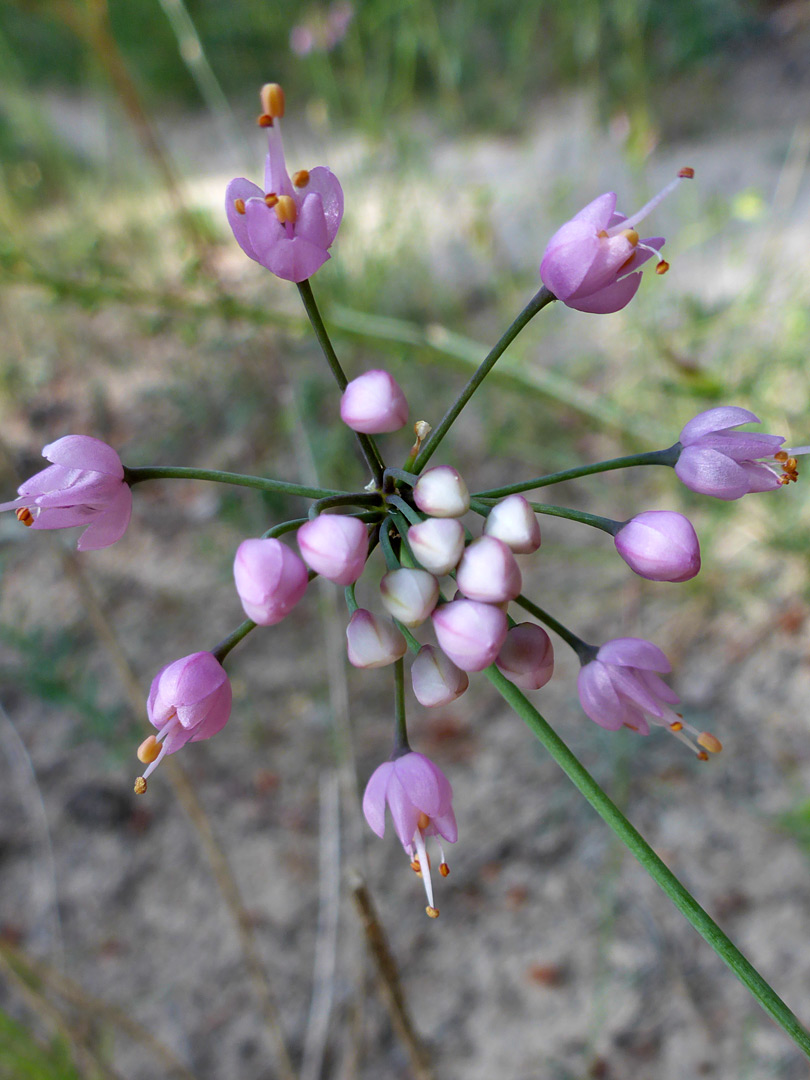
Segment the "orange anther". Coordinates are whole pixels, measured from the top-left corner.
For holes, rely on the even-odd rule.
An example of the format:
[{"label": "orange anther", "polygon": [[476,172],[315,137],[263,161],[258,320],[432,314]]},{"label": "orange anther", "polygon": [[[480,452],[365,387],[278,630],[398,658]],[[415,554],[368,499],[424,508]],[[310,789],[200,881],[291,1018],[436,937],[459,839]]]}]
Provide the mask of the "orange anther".
[{"label": "orange anther", "polygon": [[796,458],[791,457],[786,460],[785,465],[785,469],[791,471],[796,471],[798,462]]},{"label": "orange anther", "polygon": [[268,127],[273,126],[273,117],[266,113],[262,113],[257,118],[257,125],[264,128]]},{"label": "orange anther", "polygon": [[722,751],[722,744],[715,736],[708,732],[702,732],[697,738],[697,743],[706,750],[712,753],[718,753]]},{"label": "orange anther", "polygon": [[425,910],[427,915],[432,919],[438,918],[440,913],[438,909],[432,906],[428,905]]},{"label": "orange anther", "polygon": [[134,783],[134,793],[139,795],[145,793],[147,789],[147,780],[141,776],[137,777]]},{"label": "orange anther", "polygon": [[439,868],[440,874],[444,877],[449,876],[450,871],[449,867],[446,862],[442,862]]},{"label": "orange anther", "polygon": [[421,811],[417,823],[417,828],[423,831],[428,827],[430,823],[430,819],[428,815]]},{"label": "orange anther", "polygon": [[774,459],[778,462],[786,462],[788,459],[788,455],[786,451],[780,450],[774,455]]},{"label": "orange anther", "polygon": [[272,118],[280,118],[284,116],[285,108],[285,100],[284,93],[280,85],[276,83],[268,83],[261,88],[260,95],[263,111]]},{"label": "orange anther", "polygon": [[155,760],[159,755],[161,751],[161,746],[154,735],[149,735],[140,745],[137,750],[137,756],[138,760],[145,764],[149,764]]},{"label": "orange anther", "polygon": [[421,874],[421,867],[420,863],[418,859],[413,859],[410,864],[411,869],[417,874]]},{"label": "orange anther", "polygon": [[700,751],[697,755],[698,760],[703,761],[709,761],[709,755],[704,751]]},{"label": "orange anther", "polygon": [[309,182],[310,178],[310,174],[308,170],[302,169],[293,174],[292,181],[295,187],[301,188],[305,187]]},{"label": "orange anther", "polygon": [[234,207],[238,214],[243,215],[246,213],[245,203],[242,198],[238,198],[234,200]]},{"label": "orange anther", "polygon": [[669,725],[671,731],[676,732],[683,730],[683,723],[679,722],[680,721],[675,721]]},{"label": "orange anther", "polygon": [[21,507],[15,511],[15,515],[18,521],[19,521],[27,527],[32,526],[35,520],[29,508]]},{"label": "orange anther", "polygon": [[264,201],[267,206],[271,208],[275,206],[279,202],[279,197],[274,193],[269,193],[264,196]]},{"label": "orange anther", "polygon": [[626,238],[632,246],[636,246],[639,241],[639,233],[634,229],[625,229],[621,231],[620,235]]},{"label": "orange anther", "polygon": [[655,273],[661,275],[665,274],[670,268],[670,264],[665,260],[661,259],[658,263],[655,268]]},{"label": "orange anther", "polygon": [[690,179],[694,178],[695,172],[693,168],[689,167],[685,167],[680,169],[678,174],[679,178],[686,178]]},{"label": "orange anther", "polygon": [[297,216],[297,208],[293,196],[281,195],[275,205],[275,210],[278,220],[282,223],[295,223]]}]

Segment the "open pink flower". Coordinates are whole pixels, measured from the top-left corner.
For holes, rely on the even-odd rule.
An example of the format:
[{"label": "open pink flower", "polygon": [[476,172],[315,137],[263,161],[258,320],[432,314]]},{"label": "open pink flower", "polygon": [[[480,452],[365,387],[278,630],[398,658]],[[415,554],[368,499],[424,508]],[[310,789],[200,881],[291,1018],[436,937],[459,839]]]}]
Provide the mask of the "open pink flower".
[{"label": "open pink flower", "polygon": [[744,424],[761,422],[754,413],[740,407],[724,406],[705,410],[688,422],[681,431],[679,439],[682,448],[674,471],[687,487],[694,491],[728,501],[737,499],[746,494],[776,489],[797,477],[795,454],[808,452],[807,446],[789,451],[780,451],[785,438],[768,434],[733,430]]},{"label": "open pink flower", "polygon": [[664,239],[657,237],[641,240],[635,228],[683,179],[693,177],[693,169],[682,169],[677,177],[630,219],[616,211],[616,193],[609,192],[597,197],[556,232],[547,245],[540,268],[540,275],[544,284],[556,297],[570,307],[589,313],[613,313],[625,307],[637,292],[641,278],[640,267],[654,255],[658,258],[656,273],[665,273],[669,265],[659,256]]},{"label": "open pink flower", "polygon": [[[659,673],[670,673],[671,667],[664,653],[651,642],[637,638],[621,638],[609,641],[600,647],[594,659],[582,666],[578,678],[578,692],[583,709],[589,717],[602,727],[615,731],[624,726],[642,735],[649,734],[649,721],[664,727],[683,741],[704,761],[708,756],[705,751],[719,752],[722,748],[718,740],[707,732],[701,732],[685,722],[671,707],[681,699],[660,677]],[[688,730],[698,745],[694,746],[686,734]]]},{"label": "open pink flower", "polygon": [[225,205],[228,220],[237,241],[247,255],[281,278],[295,282],[302,282],[316,272],[330,256],[328,250],[335,238],[343,215],[343,193],[339,182],[330,170],[322,166],[296,172],[291,179],[287,171],[283,148],[280,121],[284,113],[284,95],[278,84],[268,84],[261,90],[262,112],[258,123],[267,129],[268,139],[264,190],[245,178],[235,178],[227,187]]},{"label": "open pink flower", "polygon": [[[408,751],[400,756],[379,766],[368,780],[363,799],[363,811],[370,827],[380,837],[384,837],[386,804],[390,811],[396,833],[411,861],[412,868],[423,877],[428,901],[427,914],[435,919],[439,913],[434,904],[429,858],[425,846],[425,836],[442,837],[452,844],[457,840],[458,830],[452,807],[452,788],[444,773],[430,759],[416,752]],[[437,840],[441,854],[440,873],[445,877],[449,872],[441,843]]]},{"label": "open pink flower", "polygon": [[52,464],[23,483],[18,489],[18,499],[0,505],[0,511],[15,509],[19,520],[35,529],[58,529],[79,526],[87,526],[77,542],[78,550],[95,550],[110,546],[122,536],[129,523],[132,505],[131,489],[124,479],[124,469],[117,452],[99,439],[81,435],[68,435],[44,447],[42,453]]},{"label": "open pink flower", "polygon": [[188,742],[210,738],[224,727],[230,715],[232,700],[231,684],[220,662],[209,652],[196,652],[164,666],[153,679],[147,703],[148,719],[158,731],[157,736],[149,736],[139,748],[138,758],[148,766],[136,783],[136,792],[146,791],[145,781],[166,755],[174,753]]}]

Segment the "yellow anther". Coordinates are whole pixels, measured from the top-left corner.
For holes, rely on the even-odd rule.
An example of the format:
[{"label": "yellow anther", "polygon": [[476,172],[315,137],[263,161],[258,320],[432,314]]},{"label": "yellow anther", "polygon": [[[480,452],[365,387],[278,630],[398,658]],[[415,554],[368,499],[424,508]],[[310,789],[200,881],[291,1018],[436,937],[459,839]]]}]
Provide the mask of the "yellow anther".
[{"label": "yellow anther", "polygon": [[264,201],[267,206],[271,208],[275,206],[278,202],[279,198],[276,194],[271,192],[264,196]]},{"label": "yellow anther", "polygon": [[20,507],[15,512],[16,519],[28,528],[33,524],[35,519],[29,509],[24,507]]},{"label": "yellow anther", "polygon": [[670,264],[665,260],[661,259],[657,264],[655,268],[655,273],[661,275],[665,274],[670,268]]},{"label": "yellow anther", "polygon": [[712,753],[717,753],[721,752],[723,748],[721,743],[715,736],[708,732],[702,732],[697,738],[697,743],[706,750]]},{"label": "yellow anther", "polygon": [[428,905],[425,910],[427,915],[432,919],[438,918],[440,913],[438,909],[430,905]]},{"label": "yellow anther", "polygon": [[796,471],[798,462],[796,458],[790,457],[785,461],[784,466],[786,470],[791,471]]},{"label": "yellow anther", "polygon": [[639,233],[634,229],[623,229],[620,234],[626,238],[631,245],[635,247],[639,241]]},{"label": "yellow anther", "polygon": [[136,778],[134,785],[134,793],[139,795],[144,794],[147,790],[147,782],[145,778],[141,776]]},{"label": "yellow anther", "polygon": [[788,455],[786,451],[780,450],[773,456],[777,462],[786,462],[788,459]]},{"label": "yellow anther", "polygon": [[679,722],[680,721],[675,721],[669,725],[671,731],[676,732],[683,730],[683,723]]},{"label": "yellow anther", "polygon": [[413,859],[410,864],[411,869],[417,874],[421,874],[421,867],[420,863],[418,859]]},{"label": "yellow anther", "polygon": [[430,819],[428,815],[421,811],[419,818],[417,822],[417,828],[423,831],[428,827],[430,823]]},{"label": "yellow anther", "polygon": [[448,866],[446,862],[442,862],[439,867],[440,874],[445,877],[449,876],[450,871]]},{"label": "yellow anther", "polygon": [[243,215],[246,213],[245,201],[241,198],[234,199],[234,208],[238,214]]},{"label": "yellow anther", "polygon": [[301,188],[305,187],[309,182],[310,178],[310,174],[308,170],[302,169],[293,174],[292,181],[295,187]]},{"label": "yellow anther", "polygon": [[275,205],[275,211],[278,219],[282,224],[287,222],[291,223],[295,223],[297,216],[297,210],[295,202],[291,195],[281,195]]},{"label": "yellow anther", "polygon": [[690,179],[694,178],[695,172],[693,168],[689,167],[684,167],[679,170],[678,177],[681,178],[686,178]]},{"label": "yellow anther", "polygon": [[285,110],[285,100],[284,93],[280,85],[276,83],[268,83],[261,88],[260,95],[261,102],[264,113],[274,119],[283,117]]},{"label": "yellow anther", "polygon": [[155,760],[159,755],[161,751],[161,746],[154,735],[150,735],[141,743],[137,750],[137,756],[138,760],[145,764],[149,764]]},{"label": "yellow anther", "polygon": [[268,127],[273,126],[273,117],[266,113],[261,113],[257,118],[257,125],[261,127]]}]

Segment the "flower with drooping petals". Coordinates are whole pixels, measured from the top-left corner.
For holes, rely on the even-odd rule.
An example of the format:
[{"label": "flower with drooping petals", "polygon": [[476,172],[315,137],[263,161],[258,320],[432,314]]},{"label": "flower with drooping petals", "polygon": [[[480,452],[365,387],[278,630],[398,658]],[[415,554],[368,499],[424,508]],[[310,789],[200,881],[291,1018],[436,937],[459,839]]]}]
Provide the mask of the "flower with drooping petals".
[{"label": "flower with drooping petals", "polygon": [[386,370],[372,369],[350,381],[343,392],[340,404],[340,417],[352,430],[367,434],[376,434],[397,431],[406,423],[408,416],[408,406],[404,393],[390,374]]},{"label": "flower with drooping petals", "polygon": [[681,431],[679,440],[682,448],[674,469],[681,481],[692,490],[728,501],[735,500],[749,493],[773,490],[797,478],[796,454],[807,452],[810,448],[799,448],[794,451],[779,450],[784,442],[784,437],[760,433],[734,431],[742,424],[761,422],[754,413],[740,407],[724,406],[704,411],[689,421]]},{"label": "flower with drooping petals", "polygon": [[508,624],[505,612],[493,605],[468,599],[458,599],[442,605],[433,612],[432,620],[439,646],[455,665],[466,672],[483,670],[495,660],[505,640]]},{"label": "flower with drooping petals", "polygon": [[356,518],[335,514],[322,514],[302,525],[297,532],[297,542],[304,560],[308,566],[322,576],[340,585],[349,585],[356,581],[362,573],[368,553],[368,533],[365,524]]},{"label": "flower with drooping petals", "polygon": [[647,511],[636,516],[626,523],[615,536],[615,545],[619,554],[632,570],[641,576],[653,581],[681,582],[691,579],[699,572],[701,564],[699,541],[691,522],[683,514],[667,511]]},{"label": "flower with drooping petals", "polygon": [[284,96],[279,84],[267,84],[261,90],[262,110],[258,123],[267,130],[268,140],[264,190],[244,178],[235,178],[227,186],[225,204],[227,218],[237,241],[245,253],[280,278],[299,283],[313,275],[330,257],[328,250],[335,238],[343,216],[343,194],[339,181],[329,169],[322,166],[296,172],[291,179],[287,171],[279,122],[284,114]]},{"label": "flower with drooping petals", "polygon": [[637,269],[655,254],[657,258],[656,273],[665,273],[669,265],[659,256],[664,239],[657,237],[641,240],[635,228],[684,178],[691,178],[694,174],[693,169],[682,169],[677,177],[630,219],[616,211],[616,194],[610,191],[596,198],[555,233],[547,245],[540,268],[540,275],[544,284],[555,297],[570,307],[589,313],[613,313],[625,307],[637,292],[642,275]]},{"label": "flower with drooping petals", "polygon": [[[604,728],[614,731],[624,726],[643,735],[649,734],[649,721],[664,727],[688,745],[702,761],[708,758],[706,751],[714,753],[722,749],[720,742],[708,732],[698,732],[670,707],[680,701],[679,697],[660,677],[659,673],[670,673],[671,667],[664,653],[651,642],[637,638],[621,638],[609,641],[599,648],[594,659],[582,666],[578,678],[578,692],[583,709],[590,718]],[[697,749],[687,736],[686,731],[694,737]]]},{"label": "flower with drooping petals", "polygon": [[77,542],[78,550],[96,550],[112,545],[123,535],[129,523],[132,505],[131,487],[124,481],[124,469],[117,452],[99,439],[82,435],[68,435],[44,447],[42,453],[52,464],[23,483],[18,489],[18,499],[0,504],[0,511],[15,509],[18,520],[34,529],[58,529],[79,526],[87,526]]},{"label": "flower with drooping petals", "polygon": [[449,872],[439,835],[452,844],[457,840],[458,830],[452,806],[452,788],[444,773],[427,756],[409,750],[376,768],[369,780],[363,798],[363,812],[370,827],[381,839],[385,832],[385,810],[388,805],[397,835],[411,861],[411,866],[423,879],[428,901],[427,914],[434,919],[440,913],[434,904],[429,858],[426,851],[425,837],[436,836],[441,855],[440,872],[445,877]]},{"label": "flower with drooping petals", "polygon": [[224,727],[230,715],[232,700],[231,684],[221,664],[211,652],[196,652],[164,666],[153,679],[147,703],[148,720],[159,730],[157,736],[149,736],[138,749],[138,759],[148,767],[135,783],[136,794],[146,791],[146,780],[165,756],[176,752],[188,742],[210,738]]},{"label": "flower with drooping petals", "polygon": [[236,587],[246,615],[259,625],[266,626],[274,625],[282,621],[303,596],[309,580],[306,567],[301,559],[277,538],[263,538],[244,540],[237,550],[234,563],[234,575]]}]

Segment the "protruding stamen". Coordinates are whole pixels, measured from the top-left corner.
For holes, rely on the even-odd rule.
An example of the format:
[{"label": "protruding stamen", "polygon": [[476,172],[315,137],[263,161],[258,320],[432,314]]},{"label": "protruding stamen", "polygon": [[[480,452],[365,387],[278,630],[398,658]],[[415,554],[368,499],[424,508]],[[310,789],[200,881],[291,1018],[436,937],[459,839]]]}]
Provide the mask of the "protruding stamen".
[{"label": "protruding stamen", "polygon": [[449,876],[450,872],[449,866],[446,862],[442,861],[439,867],[440,874],[444,877]]},{"label": "protruding stamen", "polygon": [[698,745],[711,753],[717,753],[721,752],[723,748],[721,743],[715,736],[708,732],[703,732],[698,735],[697,740]]},{"label": "protruding stamen", "polygon": [[273,126],[273,117],[266,113],[262,113],[257,118],[257,125],[264,128]]},{"label": "protruding stamen", "polygon": [[677,176],[637,212],[608,231],[608,235],[615,235],[631,230],[659,205],[680,183],[682,179],[690,178],[694,175],[694,171],[690,169],[682,169]]},{"label": "protruding stamen", "polygon": [[261,88],[260,95],[261,102],[264,113],[269,115],[272,119],[284,117],[285,109],[285,97],[282,87],[276,83],[268,83]]},{"label": "protruding stamen", "polygon": [[246,213],[245,201],[241,198],[234,199],[234,208],[238,214],[243,215]]},{"label": "protruding stamen", "polygon": [[144,794],[147,790],[147,781],[142,775],[136,778],[134,785],[134,793],[139,795]]},{"label": "protruding stamen", "polygon": [[21,507],[14,512],[17,520],[27,527],[32,526],[35,519],[29,508]]},{"label": "protruding stamen", "polygon": [[303,169],[294,173],[292,177],[292,182],[296,187],[301,188],[305,187],[309,183],[310,177],[309,170]]},{"label": "protruding stamen", "polygon": [[137,757],[140,762],[147,765],[156,760],[161,752],[161,747],[155,735],[149,735],[140,745],[137,750]]},{"label": "protruding stamen", "polygon": [[275,205],[275,211],[278,219],[282,224],[287,222],[291,223],[295,223],[297,216],[297,210],[295,202],[291,195],[281,195]]},{"label": "protruding stamen", "polygon": [[655,273],[659,275],[665,274],[670,268],[670,264],[665,259],[661,259],[657,264],[655,268]]},{"label": "protruding stamen", "polygon": [[440,913],[438,909],[432,905],[428,905],[425,910],[427,915],[432,919],[438,918]]},{"label": "protruding stamen", "polygon": [[679,170],[678,177],[682,179],[690,179],[694,178],[695,172],[693,168],[689,167],[684,167]]},{"label": "protruding stamen", "polygon": [[430,874],[430,865],[425,847],[424,840],[421,830],[418,827],[414,836],[414,841],[418,854],[418,860],[422,869],[422,877],[429,905],[432,907],[434,902],[431,877]]}]

